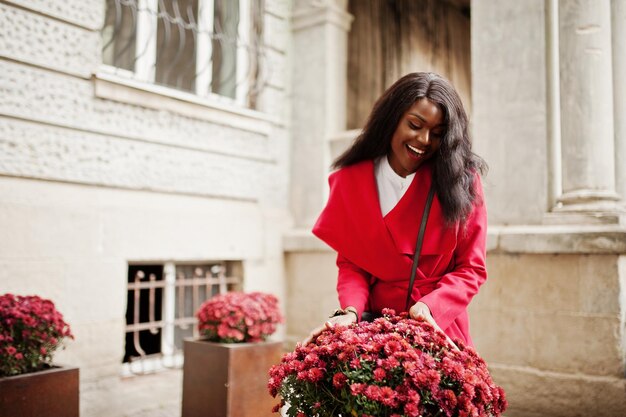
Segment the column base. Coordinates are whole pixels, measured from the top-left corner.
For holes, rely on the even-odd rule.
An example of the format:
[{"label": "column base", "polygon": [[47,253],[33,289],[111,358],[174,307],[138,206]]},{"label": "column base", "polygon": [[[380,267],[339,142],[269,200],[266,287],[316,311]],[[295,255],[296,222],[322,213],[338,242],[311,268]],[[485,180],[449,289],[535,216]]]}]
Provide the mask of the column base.
[{"label": "column base", "polygon": [[626,213],[596,212],[559,212],[553,211],[544,215],[543,220],[543,224],[550,225],[571,225],[575,224],[588,225],[615,225],[626,226]]},{"label": "column base", "polygon": [[572,206],[588,206],[596,208],[610,208],[620,202],[621,198],[616,192],[608,190],[598,190],[581,189],[563,193],[557,200],[559,209],[562,205],[563,207]]},{"label": "column base", "polygon": [[564,194],[558,198],[557,206],[553,208],[551,212],[544,214],[543,224],[609,224],[626,225],[626,205],[616,193],[607,191],[585,190],[577,190],[577,191]]},{"label": "column base", "polygon": [[577,190],[565,193],[558,198],[557,206],[552,208],[551,212],[544,214],[543,224],[609,224],[626,225],[626,204],[621,200],[619,195],[612,191],[602,190]]}]

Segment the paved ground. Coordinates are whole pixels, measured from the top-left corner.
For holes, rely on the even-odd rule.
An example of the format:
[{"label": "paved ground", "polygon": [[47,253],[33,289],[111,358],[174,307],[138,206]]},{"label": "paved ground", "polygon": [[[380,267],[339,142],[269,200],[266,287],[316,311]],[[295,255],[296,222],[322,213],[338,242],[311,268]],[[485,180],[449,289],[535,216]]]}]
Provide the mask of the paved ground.
[{"label": "paved ground", "polygon": [[176,369],[161,372],[149,375],[127,378],[123,379],[120,399],[122,403],[131,405],[132,409],[127,410],[123,415],[126,417],[181,417],[182,387],[182,370]]},{"label": "paved ground", "polygon": [[171,406],[166,408],[161,409],[147,410],[134,415],[133,417],[181,417],[181,411],[179,406]]},{"label": "paved ground", "polygon": [[84,386],[81,390],[81,416],[88,417],[181,417],[182,387],[182,369],[170,369],[156,373],[122,378],[117,377],[106,380],[100,380],[96,384]]},{"label": "paved ground", "polygon": [[170,369],[156,373],[137,376],[125,377],[120,380],[116,379],[115,383],[102,382],[100,386],[94,387],[88,392],[83,391],[80,396],[92,405],[92,409],[81,409],[81,416],[88,417],[181,417],[182,399],[182,369]]}]

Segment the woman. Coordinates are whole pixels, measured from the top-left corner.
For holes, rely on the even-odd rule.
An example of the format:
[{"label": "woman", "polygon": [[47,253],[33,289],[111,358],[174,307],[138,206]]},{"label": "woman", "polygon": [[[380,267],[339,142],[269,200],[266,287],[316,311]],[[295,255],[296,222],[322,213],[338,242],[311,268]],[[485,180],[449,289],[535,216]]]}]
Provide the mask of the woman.
[{"label": "woman", "polygon": [[448,81],[436,74],[419,72],[406,75],[393,84],[377,101],[362,132],[351,147],[334,162],[334,167],[339,169],[329,176],[330,190],[329,200],[313,229],[313,233],[337,251],[338,280],[337,289],[341,308],[324,325],[314,330],[307,341],[327,327],[350,324],[359,321],[364,310],[376,314],[386,307],[404,312],[417,236],[428,193],[432,183],[435,195],[429,214],[409,311],[411,318],[421,317],[453,339],[457,338],[471,346],[467,306],[486,278],[485,259],[485,245],[487,222],[480,177],[486,168],[484,161],[472,152],[468,129],[468,120],[459,95]]}]

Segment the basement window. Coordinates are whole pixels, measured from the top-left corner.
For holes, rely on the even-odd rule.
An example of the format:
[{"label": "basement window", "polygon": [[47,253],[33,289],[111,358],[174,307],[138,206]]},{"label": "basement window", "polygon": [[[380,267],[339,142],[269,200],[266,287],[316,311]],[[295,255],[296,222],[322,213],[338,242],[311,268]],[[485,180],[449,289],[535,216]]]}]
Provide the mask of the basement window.
[{"label": "basement window", "polygon": [[215,295],[241,289],[242,265],[241,261],[221,261],[197,263],[130,263],[128,267],[128,281],[125,340],[125,351],[123,361],[123,375],[151,373],[164,368],[178,368],[182,366],[182,354],[183,342],[185,338],[198,336],[197,323],[195,313],[202,303]]}]

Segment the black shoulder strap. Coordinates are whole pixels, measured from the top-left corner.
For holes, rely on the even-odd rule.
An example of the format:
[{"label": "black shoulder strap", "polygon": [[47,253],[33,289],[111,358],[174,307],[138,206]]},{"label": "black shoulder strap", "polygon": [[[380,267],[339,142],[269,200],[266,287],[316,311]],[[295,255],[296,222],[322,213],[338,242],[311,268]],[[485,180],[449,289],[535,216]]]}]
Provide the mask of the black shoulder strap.
[{"label": "black shoulder strap", "polygon": [[416,275],[416,271],[423,242],[424,235],[427,222],[435,191],[434,184],[431,185],[422,216],[421,223],[418,235],[417,240],[410,279],[406,301],[405,310],[408,312],[410,305],[412,292]]}]

